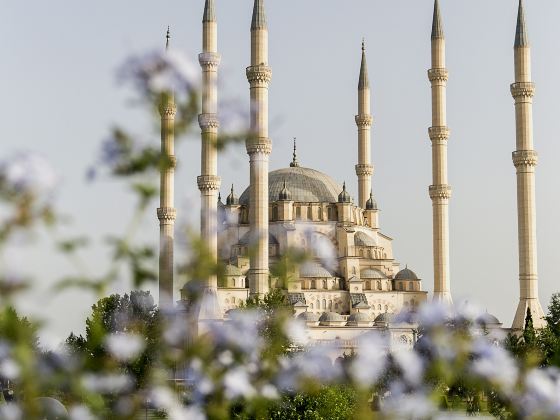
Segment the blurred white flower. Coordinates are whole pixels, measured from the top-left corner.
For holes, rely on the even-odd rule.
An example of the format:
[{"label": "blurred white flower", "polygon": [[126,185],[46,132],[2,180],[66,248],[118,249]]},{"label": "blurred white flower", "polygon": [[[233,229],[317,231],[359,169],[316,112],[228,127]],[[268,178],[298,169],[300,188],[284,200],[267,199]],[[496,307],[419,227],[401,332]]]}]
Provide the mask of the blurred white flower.
[{"label": "blurred white flower", "polygon": [[91,392],[95,392],[107,394],[115,394],[129,391],[133,385],[133,381],[128,375],[122,374],[109,374],[103,375],[87,374],[82,377],[82,385]]},{"label": "blurred white flower", "polygon": [[118,72],[118,80],[125,82],[129,82],[143,94],[158,94],[167,92],[184,93],[189,93],[197,88],[198,82],[198,75],[197,66],[184,54],[181,51],[171,48],[166,51],[160,49],[141,55],[130,57],[121,67]]},{"label": "blurred white flower", "polygon": [[560,414],[560,371],[555,368],[550,368],[546,369],[533,369],[525,376],[525,393],[520,399],[520,406],[527,417],[536,418],[557,418]]},{"label": "blurred white flower", "polygon": [[274,385],[270,384],[266,384],[261,388],[260,392],[261,396],[267,399],[268,399],[272,400],[280,398],[280,396],[277,389]]},{"label": "blurred white flower", "polygon": [[506,391],[510,391],[516,384],[518,377],[518,367],[509,352],[502,348],[495,345],[484,338],[477,338],[473,344],[473,355],[476,357],[472,363],[472,370],[474,374],[486,379],[495,384],[500,386]]},{"label": "blurred white flower", "polygon": [[423,361],[415,351],[404,348],[397,348],[392,354],[393,357],[400,369],[407,383],[414,386],[418,386],[421,382],[423,377],[424,369]]},{"label": "blurred white flower", "polygon": [[53,191],[58,183],[58,177],[50,164],[43,156],[33,153],[20,153],[0,163],[0,181],[7,190],[14,193],[48,197]]},{"label": "blurred white flower", "polygon": [[421,326],[427,328],[443,326],[452,319],[453,315],[450,306],[442,302],[431,302],[431,303],[422,305],[418,313],[418,321]]},{"label": "blurred white flower", "polygon": [[295,345],[306,346],[310,340],[308,331],[306,327],[305,323],[300,320],[294,319],[290,319],[283,325],[285,333]]},{"label": "blurred white flower", "polygon": [[18,364],[14,360],[10,358],[6,358],[0,362],[0,376],[6,379],[10,380],[14,380],[18,378],[20,373],[20,368]]},{"label": "blurred white flower", "polygon": [[360,338],[356,356],[352,362],[350,371],[355,380],[364,386],[369,386],[376,383],[384,371],[387,365],[387,353],[389,344],[386,337],[376,332],[365,334]]},{"label": "blurred white flower", "polygon": [[77,405],[79,406],[74,406],[69,409],[69,419],[72,420],[95,420],[96,418],[86,406],[82,405]]},{"label": "blurred white flower", "polygon": [[256,310],[249,311],[232,311],[229,316],[229,321],[226,323],[212,323],[208,325],[211,334],[216,344],[231,350],[240,350],[248,356],[256,356],[263,345],[263,341],[259,334],[258,326],[262,319],[262,313]]},{"label": "blurred white flower", "polygon": [[108,335],[105,339],[105,344],[107,349],[111,354],[112,356],[121,361],[131,361],[136,359],[144,349],[146,344],[143,336],[137,334],[127,333],[115,333]]},{"label": "blurred white flower", "polygon": [[218,361],[224,366],[228,366],[232,364],[234,360],[232,352],[228,350],[224,350],[226,351],[221,352],[218,357]]},{"label": "blurred white flower", "polygon": [[18,420],[22,419],[22,412],[19,406],[15,403],[8,403],[6,404],[0,405],[0,419],[5,420]]},{"label": "blurred white flower", "polygon": [[239,366],[229,371],[224,375],[223,381],[226,397],[230,399],[234,399],[238,397],[251,398],[256,395],[256,391],[251,382],[249,374],[243,367]]},{"label": "blurred white flower", "polygon": [[401,394],[395,395],[393,394],[386,399],[382,407],[383,412],[392,418],[403,419],[423,419],[432,418],[435,414],[437,410],[429,396],[419,393],[413,393],[411,394]]}]

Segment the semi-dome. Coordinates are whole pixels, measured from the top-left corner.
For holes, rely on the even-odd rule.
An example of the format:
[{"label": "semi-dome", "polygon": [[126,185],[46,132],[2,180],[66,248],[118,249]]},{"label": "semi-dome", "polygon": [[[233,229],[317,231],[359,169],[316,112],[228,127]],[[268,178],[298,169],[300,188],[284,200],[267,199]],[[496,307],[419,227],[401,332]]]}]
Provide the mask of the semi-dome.
[{"label": "semi-dome", "polygon": [[379,270],[377,269],[372,268],[368,268],[361,271],[361,276],[360,274],[361,279],[378,279],[380,280],[387,279],[387,276]]},{"label": "semi-dome", "polygon": [[397,280],[418,280],[418,278],[416,274],[411,270],[406,267],[406,268],[402,270],[397,273],[394,279]]},{"label": "semi-dome", "polygon": [[[276,202],[284,187],[284,181],[289,186],[289,190],[291,194],[291,200],[297,202],[310,202],[333,203],[337,202],[338,195],[342,187],[329,176],[316,170],[297,166],[276,170],[269,173],[269,202]],[[249,188],[247,188],[240,197],[240,204],[245,205],[249,205]]]},{"label": "semi-dome", "polygon": [[364,323],[371,322],[371,318],[370,317],[367,313],[362,312],[358,312],[350,315],[348,319],[348,323],[350,324],[355,323]]},{"label": "semi-dome", "polygon": [[335,312],[325,312],[319,317],[319,322],[323,324],[336,323],[344,322],[344,318],[339,314]]},{"label": "semi-dome", "polygon": [[303,313],[299,314],[297,318],[303,320],[307,322],[318,322],[319,320],[319,315],[313,312],[301,312]]},{"label": "semi-dome", "polygon": [[379,315],[375,318],[375,323],[391,323],[394,319],[394,314],[385,312]]},{"label": "semi-dome", "polygon": [[239,267],[229,264],[225,266],[225,275],[228,276],[241,276],[244,274],[243,273]]},{"label": "semi-dome", "polygon": [[307,261],[300,265],[299,269],[299,273],[301,278],[327,278],[334,277],[334,274],[320,264],[316,262],[311,261]]},{"label": "semi-dome", "polygon": [[375,239],[366,233],[364,232],[357,232],[354,236],[354,242],[355,246],[361,246],[372,247],[377,246],[377,243]]}]

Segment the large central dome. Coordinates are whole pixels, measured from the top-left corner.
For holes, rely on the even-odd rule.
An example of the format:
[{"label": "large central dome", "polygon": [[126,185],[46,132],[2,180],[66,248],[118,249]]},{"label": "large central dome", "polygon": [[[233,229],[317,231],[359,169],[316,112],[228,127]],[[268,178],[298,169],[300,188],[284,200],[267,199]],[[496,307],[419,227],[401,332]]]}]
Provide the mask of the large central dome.
[{"label": "large central dome", "polygon": [[[269,173],[269,201],[273,202],[278,200],[279,194],[282,190],[286,181],[286,188],[291,192],[291,201],[302,202],[327,202],[332,203],[338,201],[338,194],[342,191],[342,187],[327,175],[313,169],[301,167],[290,167],[273,171]],[[249,188],[247,188],[240,197],[240,204],[249,205]]]}]

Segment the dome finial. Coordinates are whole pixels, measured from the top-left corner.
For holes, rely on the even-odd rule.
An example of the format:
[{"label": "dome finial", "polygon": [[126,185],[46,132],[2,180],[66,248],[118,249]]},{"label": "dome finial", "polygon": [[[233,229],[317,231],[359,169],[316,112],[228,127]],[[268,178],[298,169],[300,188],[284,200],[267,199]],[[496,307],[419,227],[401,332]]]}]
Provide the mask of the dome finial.
[{"label": "dome finial", "polygon": [[373,193],[371,189],[369,198],[366,202],[366,210],[377,210],[377,204],[373,196]]},{"label": "dome finial", "polygon": [[299,167],[299,164],[297,160],[297,150],[296,137],[294,137],[293,140],[293,158],[291,164],[290,162],[290,167]]},{"label": "dome finial", "polygon": [[233,183],[231,187],[230,194],[226,199],[226,204],[229,206],[234,205],[238,205],[239,203],[239,198],[235,195],[234,190],[234,186]]},{"label": "dome finial", "polygon": [[168,25],[166,36],[166,50],[170,49],[169,48],[170,40],[171,36],[170,35],[170,26]]},{"label": "dome finial", "polygon": [[362,51],[365,52],[365,37],[363,37],[362,40]]},{"label": "dome finial", "polygon": [[346,188],[346,184],[344,180],[343,185],[343,189],[341,193],[339,194],[338,198],[338,202],[341,203],[351,203],[352,200],[350,195],[347,191]]}]

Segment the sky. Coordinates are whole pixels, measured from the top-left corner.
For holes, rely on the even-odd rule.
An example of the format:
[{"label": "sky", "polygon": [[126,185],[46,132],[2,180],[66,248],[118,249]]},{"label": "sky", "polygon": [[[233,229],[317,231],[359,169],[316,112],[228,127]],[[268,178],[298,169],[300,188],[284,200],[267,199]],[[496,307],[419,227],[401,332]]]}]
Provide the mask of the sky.
[{"label": "sky", "polygon": [[[98,158],[100,144],[113,125],[120,125],[159,144],[158,129],[143,109],[131,104],[132,92],[116,83],[116,71],[128,56],[163,47],[166,27],[171,26],[173,44],[195,61],[200,50],[203,0],[132,0],[83,2],[30,0],[4,1],[0,21],[0,47],[4,55],[0,69],[1,161],[21,150],[40,152],[52,162],[60,176],[56,205],[68,217],[68,224],[50,235],[43,232],[19,244],[2,258],[33,278],[33,289],[19,303],[20,312],[48,320],[43,336],[45,344],[63,339],[71,331],[84,332],[84,321],[97,296],[79,291],[52,292],[52,287],[62,275],[77,272],[67,259],[54,256],[53,241],[81,233],[93,237],[92,247],[81,254],[87,274],[96,275],[107,266],[108,252],[102,241],[108,234],[121,234],[132,215],[134,200],[123,184],[104,178],[88,183],[84,173]],[[361,39],[366,39],[374,118],[372,143],[374,168],[373,189],[380,208],[381,231],[393,238],[394,255],[402,265],[408,264],[423,280],[424,289],[432,292],[432,210],[427,188],[431,183],[431,145],[426,131],[431,124],[430,87],[426,72],[430,65],[430,36],[433,0],[268,0],[266,4],[270,35],[270,64],[274,75],[270,87],[271,171],[289,165],[293,138],[297,136],[299,164],[327,173],[338,182],[346,181],[351,194],[356,197],[357,132],[355,122]],[[447,45],[449,151],[449,179],[454,192],[450,204],[450,248],[451,286],[454,299],[476,302],[510,326],[519,299],[515,171],[510,156],[515,147],[514,105],[508,89],[513,79],[513,47],[517,7],[517,0],[440,0]],[[557,0],[530,0],[526,2],[526,16],[533,57],[535,147],[541,157],[536,172],[540,297],[543,308],[559,289],[560,266],[557,262],[560,206],[556,157],[560,154],[558,106],[560,63],[558,52],[560,4]],[[216,0],[219,32],[221,98],[249,109],[249,94],[244,68],[249,64],[252,0]],[[177,149],[176,201],[179,223],[196,229],[198,214],[187,209],[198,208],[199,138],[195,132]],[[233,182],[239,194],[248,185],[248,158],[242,145],[228,147],[220,157],[219,172],[223,196]],[[139,225],[139,238],[157,244],[159,228],[154,209]],[[123,293],[132,287],[123,280],[112,287],[114,292]]]}]

